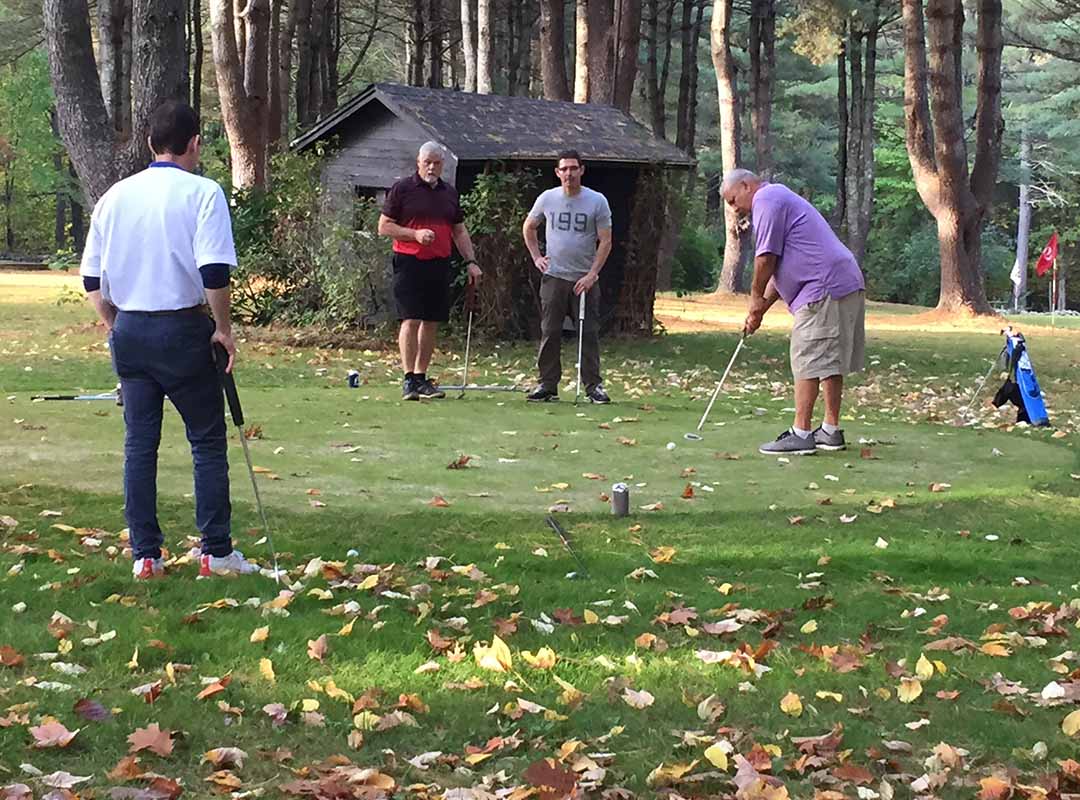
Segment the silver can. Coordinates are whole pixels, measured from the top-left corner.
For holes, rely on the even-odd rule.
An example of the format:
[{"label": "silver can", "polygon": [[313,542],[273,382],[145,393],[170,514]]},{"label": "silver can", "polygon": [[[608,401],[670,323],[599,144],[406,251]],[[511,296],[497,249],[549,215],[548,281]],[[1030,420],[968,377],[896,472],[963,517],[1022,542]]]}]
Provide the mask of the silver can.
[{"label": "silver can", "polygon": [[629,488],[627,484],[622,482],[613,484],[611,494],[611,507],[613,516],[623,517],[628,515],[630,506],[629,495]]}]

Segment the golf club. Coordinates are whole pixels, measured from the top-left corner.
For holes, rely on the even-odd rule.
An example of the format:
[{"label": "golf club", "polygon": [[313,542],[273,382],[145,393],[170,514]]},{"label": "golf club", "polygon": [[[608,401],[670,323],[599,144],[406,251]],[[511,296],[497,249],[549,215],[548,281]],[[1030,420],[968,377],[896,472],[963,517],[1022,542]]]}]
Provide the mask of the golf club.
[{"label": "golf club", "polygon": [[574,405],[578,404],[581,392],[583,328],[585,318],[586,296],[587,292],[582,292],[579,296],[578,334],[577,370],[576,391]]},{"label": "golf club", "polygon": [[511,386],[505,385],[445,385],[439,384],[439,388],[445,391],[458,391],[463,393],[467,391],[498,392],[518,392],[527,391],[527,387],[519,386],[515,385]]},{"label": "golf club", "polygon": [[469,362],[473,316],[476,304],[476,289],[474,283],[467,283],[464,307],[468,313],[467,334],[462,381],[460,392],[458,399],[464,398],[465,394],[465,389],[468,385],[467,379]]},{"label": "golf club", "polygon": [[244,429],[244,418],[234,378],[231,372],[225,372],[229,359],[228,351],[219,343],[213,345],[214,358],[233,422],[237,427],[254,493],[255,500],[272,556],[275,583],[280,584],[280,574],[270,528],[261,499]]},{"label": "golf club", "polygon": [[33,395],[30,401],[115,401],[117,406],[123,406],[122,393],[119,382],[115,391],[95,394],[67,394]]},{"label": "golf club", "polygon": [[576,562],[579,568],[579,573],[583,578],[588,578],[588,571],[584,563],[572,546],[569,539],[569,535],[556,519],[551,515],[547,515],[546,520],[547,524],[553,529],[560,539],[565,549],[569,552]]},{"label": "golf club", "polygon": [[1006,350],[1003,348],[991,364],[988,370],[983,377],[968,403],[961,412],[961,416],[968,416],[975,402],[990,376],[998,365]]},{"label": "golf club", "polygon": [[715,389],[704,413],[699,421],[695,432],[689,432],[684,435],[684,439],[692,441],[699,441],[703,438],[700,433],[705,422],[730,372],[737,357],[745,342],[747,334],[744,328],[736,348],[732,355],[722,376]]}]

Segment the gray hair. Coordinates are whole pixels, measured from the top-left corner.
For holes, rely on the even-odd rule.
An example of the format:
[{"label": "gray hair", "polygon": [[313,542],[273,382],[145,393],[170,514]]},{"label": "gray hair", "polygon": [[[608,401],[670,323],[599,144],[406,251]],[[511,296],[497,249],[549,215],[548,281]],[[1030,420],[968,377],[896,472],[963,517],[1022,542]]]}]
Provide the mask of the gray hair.
[{"label": "gray hair", "polygon": [[759,178],[754,172],[741,168],[735,168],[726,173],[723,178],[720,188],[720,193],[723,194],[740,182],[755,183],[761,182]]},{"label": "gray hair", "polygon": [[447,149],[442,144],[434,141],[427,141],[419,148],[418,158],[422,160],[430,155],[434,155],[438,156],[439,160],[446,161]]}]

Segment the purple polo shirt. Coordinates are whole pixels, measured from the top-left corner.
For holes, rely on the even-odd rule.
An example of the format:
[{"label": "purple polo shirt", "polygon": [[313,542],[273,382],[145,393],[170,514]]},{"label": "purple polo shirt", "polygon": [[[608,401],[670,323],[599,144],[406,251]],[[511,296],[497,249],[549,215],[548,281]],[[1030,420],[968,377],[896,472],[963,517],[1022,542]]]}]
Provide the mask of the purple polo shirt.
[{"label": "purple polo shirt", "polygon": [[774,287],[793,313],[805,305],[830,296],[837,299],[865,288],[863,275],[853,255],[839,239],[819,211],[804,198],[781,184],[763,183],[752,198],[752,218],[756,239],[756,256],[773,253],[777,258],[777,266],[773,279]]}]

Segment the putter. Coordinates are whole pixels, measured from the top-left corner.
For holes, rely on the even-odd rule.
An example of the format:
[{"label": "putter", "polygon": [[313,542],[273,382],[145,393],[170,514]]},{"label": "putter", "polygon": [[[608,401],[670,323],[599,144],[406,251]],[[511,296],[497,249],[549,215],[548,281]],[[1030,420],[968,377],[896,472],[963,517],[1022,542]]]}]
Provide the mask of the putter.
[{"label": "putter", "polygon": [[68,394],[34,395],[30,398],[32,402],[43,401],[114,401],[117,406],[123,406],[122,392],[119,382],[115,391],[95,394]]},{"label": "putter", "polygon": [[462,393],[469,391],[496,392],[516,392],[527,391],[526,387],[515,385],[511,386],[505,385],[444,385],[440,384],[438,387],[444,391],[458,391]]},{"label": "putter", "polygon": [[275,582],[280,585],[280,574],[270,528],[261,499],[247,441],[244,430],[244,419],[233,374],[225,371],[229,360],[228,353],[221,344],[215,342],[213,346],[214,359],[229,407],[231,418],[237,427],[254,493],[257,509],[260,516],[272,556]]},{"label": "putter", "polygon": [[746,333],[744,329],[741,335],[736,348],[720,380],[717,384],[715,389],[704,413],[699,421],[695,432],[689,432],[683,435],[685,439],[691,441],[699,441],[703,438],[700,432],[731,370],[736,359],[746,340]]},{"label": "putter", "polygon": [[579,573],[583,578],[588,578],[588,571],[584,563],[578,554],[573,548],[569,539],[569,535],[556,519],[551,515],[547,515],[546,520],[547,524],[553,529],[560,539],[565,549],[569,552],[576,562],[579,568]]},{"label": "putter", "polygon": [[577,362],[576,366],[577,372],[576,391],[574,405],[577,406],[580,398],[581,390],[583,327],[585,318],[586,296],[587,292],[582,292],[579,296],[578,337],[578,343]]},{"label": "putter", "polygon": [[468,312],[467,334],[462,382],[458,399],[465,398],[465,390],[468,385],[467,381],[471,340],[471,331],[474,311],[476,304],[476,289],[474,284],[470,283],[466,287],[465,308]]}]

